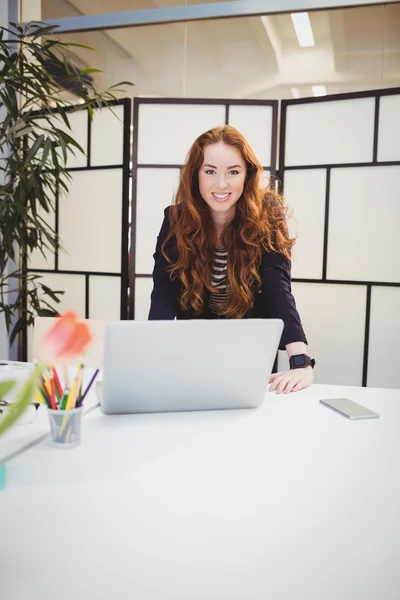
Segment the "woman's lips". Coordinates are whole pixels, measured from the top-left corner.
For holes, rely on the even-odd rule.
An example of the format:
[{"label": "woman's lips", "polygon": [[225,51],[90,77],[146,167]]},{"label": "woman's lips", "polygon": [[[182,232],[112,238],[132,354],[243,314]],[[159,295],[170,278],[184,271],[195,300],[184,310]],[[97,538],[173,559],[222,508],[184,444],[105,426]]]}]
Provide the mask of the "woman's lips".
[{"label": "woman's lips", "polygon": [[212,193],[214,199],[218,202],[223,202],[227,200],[229,198],[230,194],[231,193],[221,194]]}]

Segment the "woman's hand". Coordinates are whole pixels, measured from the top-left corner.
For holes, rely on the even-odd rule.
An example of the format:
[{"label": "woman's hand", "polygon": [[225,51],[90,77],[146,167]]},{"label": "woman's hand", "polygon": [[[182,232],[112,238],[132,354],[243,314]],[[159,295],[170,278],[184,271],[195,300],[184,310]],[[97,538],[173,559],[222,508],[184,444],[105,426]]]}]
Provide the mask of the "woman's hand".
[{"label": "woman's hand", "polygon": [[314,376],[313,369],[310,365],[304,368],[299,368],[283,372],[273,373],[268,382],[272,384],[269,389],[270,392],[276,391],[277,394],[295,392],[308,387],[313,383]]}]

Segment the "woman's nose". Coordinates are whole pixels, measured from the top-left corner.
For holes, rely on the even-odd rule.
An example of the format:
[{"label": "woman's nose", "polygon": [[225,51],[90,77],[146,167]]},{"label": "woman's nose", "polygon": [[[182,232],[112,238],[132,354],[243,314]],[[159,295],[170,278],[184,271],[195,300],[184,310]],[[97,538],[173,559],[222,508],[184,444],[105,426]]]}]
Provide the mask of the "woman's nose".
[{"label": "woman's nose", "polygon": [[226,189],[228,183],[226,179],[225,175],[220,175],[218,181],[218,185],[219,189]]}]

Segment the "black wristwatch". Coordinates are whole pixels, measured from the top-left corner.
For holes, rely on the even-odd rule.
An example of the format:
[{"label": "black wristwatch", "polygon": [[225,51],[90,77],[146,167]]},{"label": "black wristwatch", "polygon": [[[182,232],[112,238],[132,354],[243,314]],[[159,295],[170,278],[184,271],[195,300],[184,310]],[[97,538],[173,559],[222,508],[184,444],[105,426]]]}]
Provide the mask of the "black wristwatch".
[{"label": "black wristwatch", "polygon": [[290,365],[290,369],[304,368],[310,365],[313,369],[315,364],[315,360],[309,357],[308,355],[304,354],[297,354],[299,355],[294,355],[290,357],[289,361]]}]

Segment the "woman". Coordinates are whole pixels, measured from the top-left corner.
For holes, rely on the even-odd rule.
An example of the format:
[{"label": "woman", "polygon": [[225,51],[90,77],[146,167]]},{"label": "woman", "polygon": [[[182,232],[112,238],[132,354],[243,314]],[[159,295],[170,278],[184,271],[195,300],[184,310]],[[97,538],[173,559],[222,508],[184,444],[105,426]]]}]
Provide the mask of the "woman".
[{"label": "woman", "polygon": [[181,174],[180,182],[173,205],[166,209],[154,256],[153,287],[149,319],[280,318],[285,322],[279,349],[287,351],[291,367],[290,371],[271,374],[269,390],[284,393],[302,390],[312,384],[314,360],[306,355],[306,339],[291,291],[290,252],[295,240],[289,238],[282,198],[275,193],[260,189],[260,178],[263,174],[262,167],[243,136],[233,127],[225,125],[208,131],[197,138],[190,150]]}]

